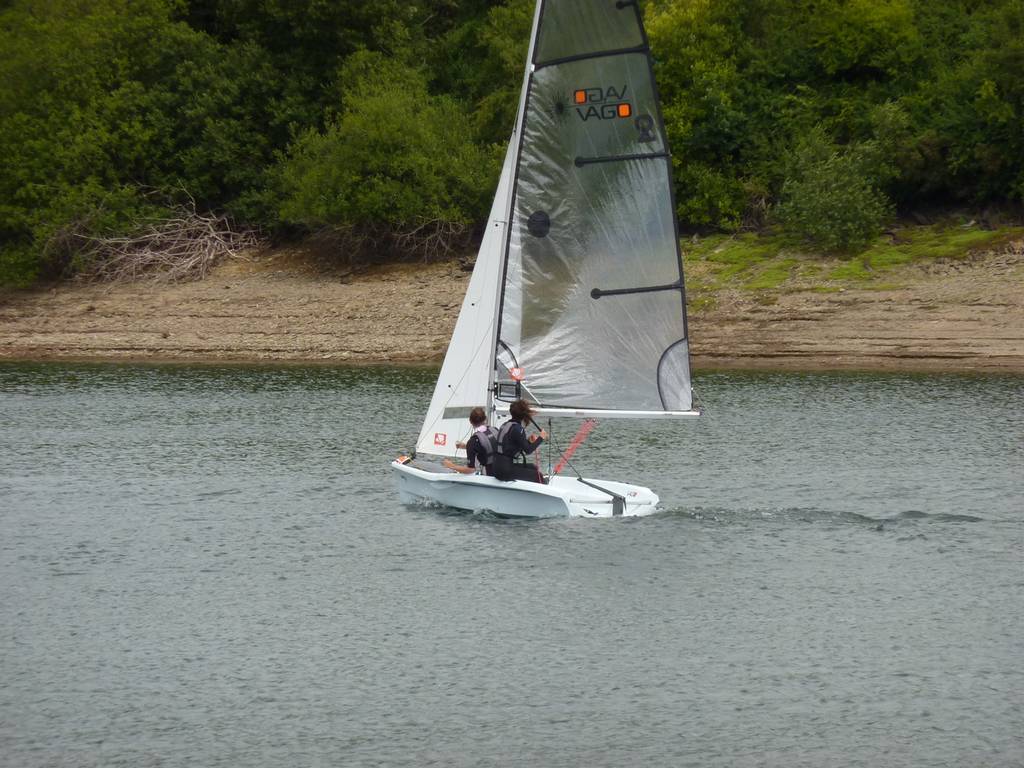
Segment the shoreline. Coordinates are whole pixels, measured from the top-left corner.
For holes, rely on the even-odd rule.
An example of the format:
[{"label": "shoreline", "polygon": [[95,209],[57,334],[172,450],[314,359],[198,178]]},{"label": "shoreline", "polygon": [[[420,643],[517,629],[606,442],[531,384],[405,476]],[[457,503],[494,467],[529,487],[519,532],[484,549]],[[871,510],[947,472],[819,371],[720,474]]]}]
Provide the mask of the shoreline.
[{"label": "shoreline", "polygon": [[[758,357],[691,356],[691,367],[694,372],[711,374],[731,371],[755,373],[797,373],[902,374],[1024,377],[1024,366],[997,362],[965,365],[957,358],[946,359],[928,358],[910,359],[896,363],[886,358],[800,358],[767,355]],[[312,358],[225,357],[197,355],[182,356],[164,355],[66,354],[60,351],[42,352],[33,351],[29,354],[19,355],[17,349],[0,355],[0,363],[29,364],[140,365],[158,367],[192,366],[213,367],[257,367],[278,368],[303,367],[439,369],[443,359],[334,359]]]},{"label": "shoreline", "polygon": [[[221,264],[205,280],[189,283],[63,284],[40,290],[0,294],[0,361],[40,361],[183,364],[380,365],[440,366],[470,275],[459,261],[378,266],[344,273],[322,271],[296,251],[263,252]],[[1024,374],[1024,247],[1004,251],[912,265],[884,274],[884,283],[821,285],[785,284],[769,291],[702,287],[702,262],[686,263],[691,304],[689,319],[693,370],[833,371]]]}]

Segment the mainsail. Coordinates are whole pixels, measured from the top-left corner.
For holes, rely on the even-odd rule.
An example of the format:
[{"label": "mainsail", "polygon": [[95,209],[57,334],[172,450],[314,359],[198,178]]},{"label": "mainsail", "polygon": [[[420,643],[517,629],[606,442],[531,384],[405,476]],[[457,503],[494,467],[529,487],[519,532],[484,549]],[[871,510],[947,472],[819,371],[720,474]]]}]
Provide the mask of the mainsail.
[{"label": "mainsail", "polygon": [[416,452],[454,457],[455,443],[469,435],[468,413],[475,406],[493,407],[523,395],[548,413],[627,415],[693,415],[682,266],[677,233],[669,154],[639,8],[634,0],[538,0],[517,120],[477,261],[418,441]]},{"label": "mainsail", "polygon": [[513,199],[501,297],[498,349],[498,380],[521,379],[519,391],[543,408],[643,412],[689,412],[692,405],[683,277],[674,209],[670,158],[654,82],[647,40],[637,3],[623,0],[542,0],[536,21],[512,191]]}]

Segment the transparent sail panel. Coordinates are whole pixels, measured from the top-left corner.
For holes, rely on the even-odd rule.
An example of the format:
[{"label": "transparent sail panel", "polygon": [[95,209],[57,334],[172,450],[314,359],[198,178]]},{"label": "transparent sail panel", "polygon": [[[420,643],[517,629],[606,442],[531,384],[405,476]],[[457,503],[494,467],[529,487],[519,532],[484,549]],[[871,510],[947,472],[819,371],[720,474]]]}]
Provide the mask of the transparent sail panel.
[{"label": "transparent sail panel", "polygon": [[540,405],[631,410],[688,410],[692,405],[681,266],[672,203],[670,165],[646,52],[628,53],[541,65],[577,52],[590,23],[602,45],[618,49],[643,42],[633,6],[617,12],[614,2],[545,2],[540,28],[538,66],[531,79],[515,193],[501,317],[501,341],[531,397]]},{"label": "transparent sail panel", "polygon": [[637,19],[636,11],[632,3],[623,4],[615,0],[545,0],[534,60],[538,65],[551,60],[571,56],[640,46],[644,43],[643,34]]}]

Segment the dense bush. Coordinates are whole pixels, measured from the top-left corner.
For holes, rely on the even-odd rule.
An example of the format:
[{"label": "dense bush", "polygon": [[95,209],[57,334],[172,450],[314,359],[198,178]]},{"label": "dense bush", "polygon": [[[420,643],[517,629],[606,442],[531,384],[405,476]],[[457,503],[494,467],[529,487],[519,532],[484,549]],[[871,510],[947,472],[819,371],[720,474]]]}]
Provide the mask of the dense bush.
[{"label": "dense bush", "polygon": [[378,247],[386,235],[408,236],[415,232],[456,234],[468,228],[486,210],[486,198],[497,177],[497,153],[475,143],[465,108],[450,96],[431,96],[426,77],[420,70],[374,53],[363,52],[350,57],[341,74],[343,110],[322,131],[310,130],[297,137],[281,167],[282,217],[314,228],[329,227],[369,238]]},{"label": "dense bush", "polygon": [[178,201],[191,198],[204,208],[222,208],[259,221],[275,206],[259,205],[275,149],[288,141],[294,110],[284,83],[261,50],[244,42],[227,47],[173,18],[169,4],[158,1],[99,0],[84,6],[71,0],[55,0],[38,9],[24,2],[2,12],[0,82],[7,84],[0,96],[0,201],[0,271],[5,282],[18,284],[68,268],[76,243],[89,236],[128,230]]},{"label": "dense bush", "polygon": [[827,250],[836,251],[854,251],[866,247],[881,231],[885,218],[892,213],[886,196],[878,189],[876,180],[880,175],[877,160],[877,146],[873,144],[838,147],[828,141],[821,131],[813,131],[798,147],[793,157],[792,168],[783,186],[781,203],[777,209],[778,216],[789,231]]},{"label": "dense bush", "polygon": [[[784,202],[777,210],[785,223],[824,248],[854,248],[895,204],[904,210],[923,205],[980,205],[1024,201],[1024,88],[1017,73],[1024,71],[1024,6],[1017,0],[978,3],[967,0],[666,0],[648,5],[648,23],[676,168],[679,215],[683,227],[731,229],[758,218],[763,202]],[[833,147],[826,157],[814,155],[807,142],[813,132]],[[869,147],[875,157],[869,163],[862,156]]]},{"label": "dense bush", "polygon": [[[22,284],[70,269],[83,238],[127,231],[187,201],[273,233],[330,227],[388,238],[431,221],[452,232],[485,216],[499,153],[514,118],[534,0],[369,0],[350,2],[243,0],[6,0],[0,11],[0,284]],[[775,222],[824,248],[855,249],[892,211],[913,211],[916,207],[1020,205],[1024,193],[1024,3],[1010,0],[649,0],[644,5],[673,157],[680,224],[684,229],[733,230]]]}]

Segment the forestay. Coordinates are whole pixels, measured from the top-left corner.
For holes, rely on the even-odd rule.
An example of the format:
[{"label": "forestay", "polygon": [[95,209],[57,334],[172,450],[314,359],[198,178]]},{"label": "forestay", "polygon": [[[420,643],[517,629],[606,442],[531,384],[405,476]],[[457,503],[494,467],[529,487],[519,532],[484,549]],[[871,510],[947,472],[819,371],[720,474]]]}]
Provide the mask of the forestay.
[{"label": "forestay", "polygon": [[679,251],[668,148],[656,94],[646,36],[636,3],[619,0],[543,0],[537,25],[512,189],[512,216],[501,295],[498,353],[498,379],[522,378],[522,393],[543,407],[643,412],[690,411],[691,391],[682,265]]}]

